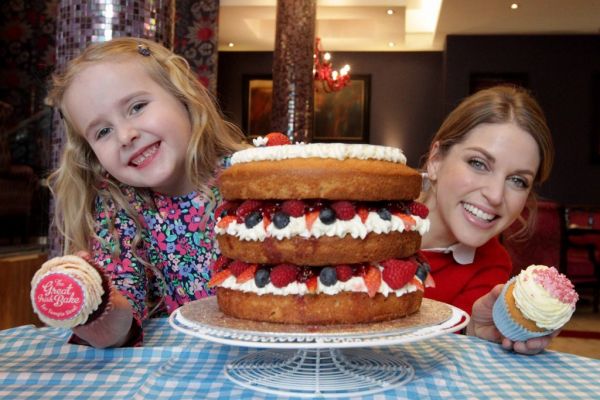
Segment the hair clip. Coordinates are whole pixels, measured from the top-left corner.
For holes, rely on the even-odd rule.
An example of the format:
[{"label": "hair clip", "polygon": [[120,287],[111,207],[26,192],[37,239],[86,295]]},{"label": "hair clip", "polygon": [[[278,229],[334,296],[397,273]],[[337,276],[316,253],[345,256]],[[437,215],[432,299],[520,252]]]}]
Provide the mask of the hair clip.
[{"label": "hair clip", "polygon": [[137,49],[138,47],[138,53],[146,57],[150,56],[151,54],[151,52],[148,46],[145,46],[141,44],[138,44]]}]

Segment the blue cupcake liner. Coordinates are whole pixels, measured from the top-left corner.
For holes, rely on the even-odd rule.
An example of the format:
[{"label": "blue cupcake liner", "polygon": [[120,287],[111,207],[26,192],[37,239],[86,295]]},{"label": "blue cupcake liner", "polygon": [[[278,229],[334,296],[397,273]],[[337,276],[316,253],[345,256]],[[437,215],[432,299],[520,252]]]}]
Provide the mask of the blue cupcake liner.
[{"label": "blue cupcake liner", "polygon": [[541,332],[537,332],[531,331],[518,324],[511,316],[505,296],[507,289],[515,279],[515,276],[504,285],[503,290],[494,304],[493,309],[493,319],[496,326],[502,335],[513,341],[525,341],[532,338],[545,336],[553,332],[552,330]]}]

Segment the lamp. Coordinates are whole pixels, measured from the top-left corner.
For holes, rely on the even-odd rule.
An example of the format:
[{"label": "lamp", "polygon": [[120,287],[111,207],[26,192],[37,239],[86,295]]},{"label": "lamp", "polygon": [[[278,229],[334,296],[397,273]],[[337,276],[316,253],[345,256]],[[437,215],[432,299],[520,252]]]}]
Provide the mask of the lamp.
[{"label": "lamp", "polygon": [[314,78],[317,90],[320,88],[325,92],[332,92],[342,90],[350,81],[349,71],[351,67],[347,64],[338,71],[333,69],[331,62],[331,55],[327,52],[323,53],[321,49],[321,43],[320,38],[315,38],[314,62],[314,66],[313,70],[314,74]]}]

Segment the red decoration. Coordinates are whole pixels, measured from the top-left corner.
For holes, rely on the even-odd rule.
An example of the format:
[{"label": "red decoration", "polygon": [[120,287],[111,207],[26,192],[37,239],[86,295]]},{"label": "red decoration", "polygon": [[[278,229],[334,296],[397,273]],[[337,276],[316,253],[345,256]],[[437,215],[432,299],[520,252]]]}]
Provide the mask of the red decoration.
[{"label": "red decoration", "polygon": [[317,90],[321,89],[326,92],[332,92],[342,90],[350,81],[350,73],[349,75],[350,66],[346,65],[338,71],[333,69],[330,53],[322,53],[320,38],[316,38],[315,42],[314,61],[314,72],[315,86]]}]

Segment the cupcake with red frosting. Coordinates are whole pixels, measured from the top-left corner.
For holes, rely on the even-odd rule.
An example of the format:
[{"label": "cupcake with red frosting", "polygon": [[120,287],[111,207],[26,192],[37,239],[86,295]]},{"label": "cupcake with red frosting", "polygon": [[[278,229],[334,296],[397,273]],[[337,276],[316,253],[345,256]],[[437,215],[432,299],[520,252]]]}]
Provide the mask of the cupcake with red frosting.
[{"label": "cupcake with red frosting", "polygon": [[565,275],[559,273],[555,268],[542,265],[531,265],[507,282],[493,307],[493,316],[495,324],[503,335],[513,341],[524,341],[534,337],[545,336],[562,327],[569,321],[574,311],[578,296],[573,285]]}]

